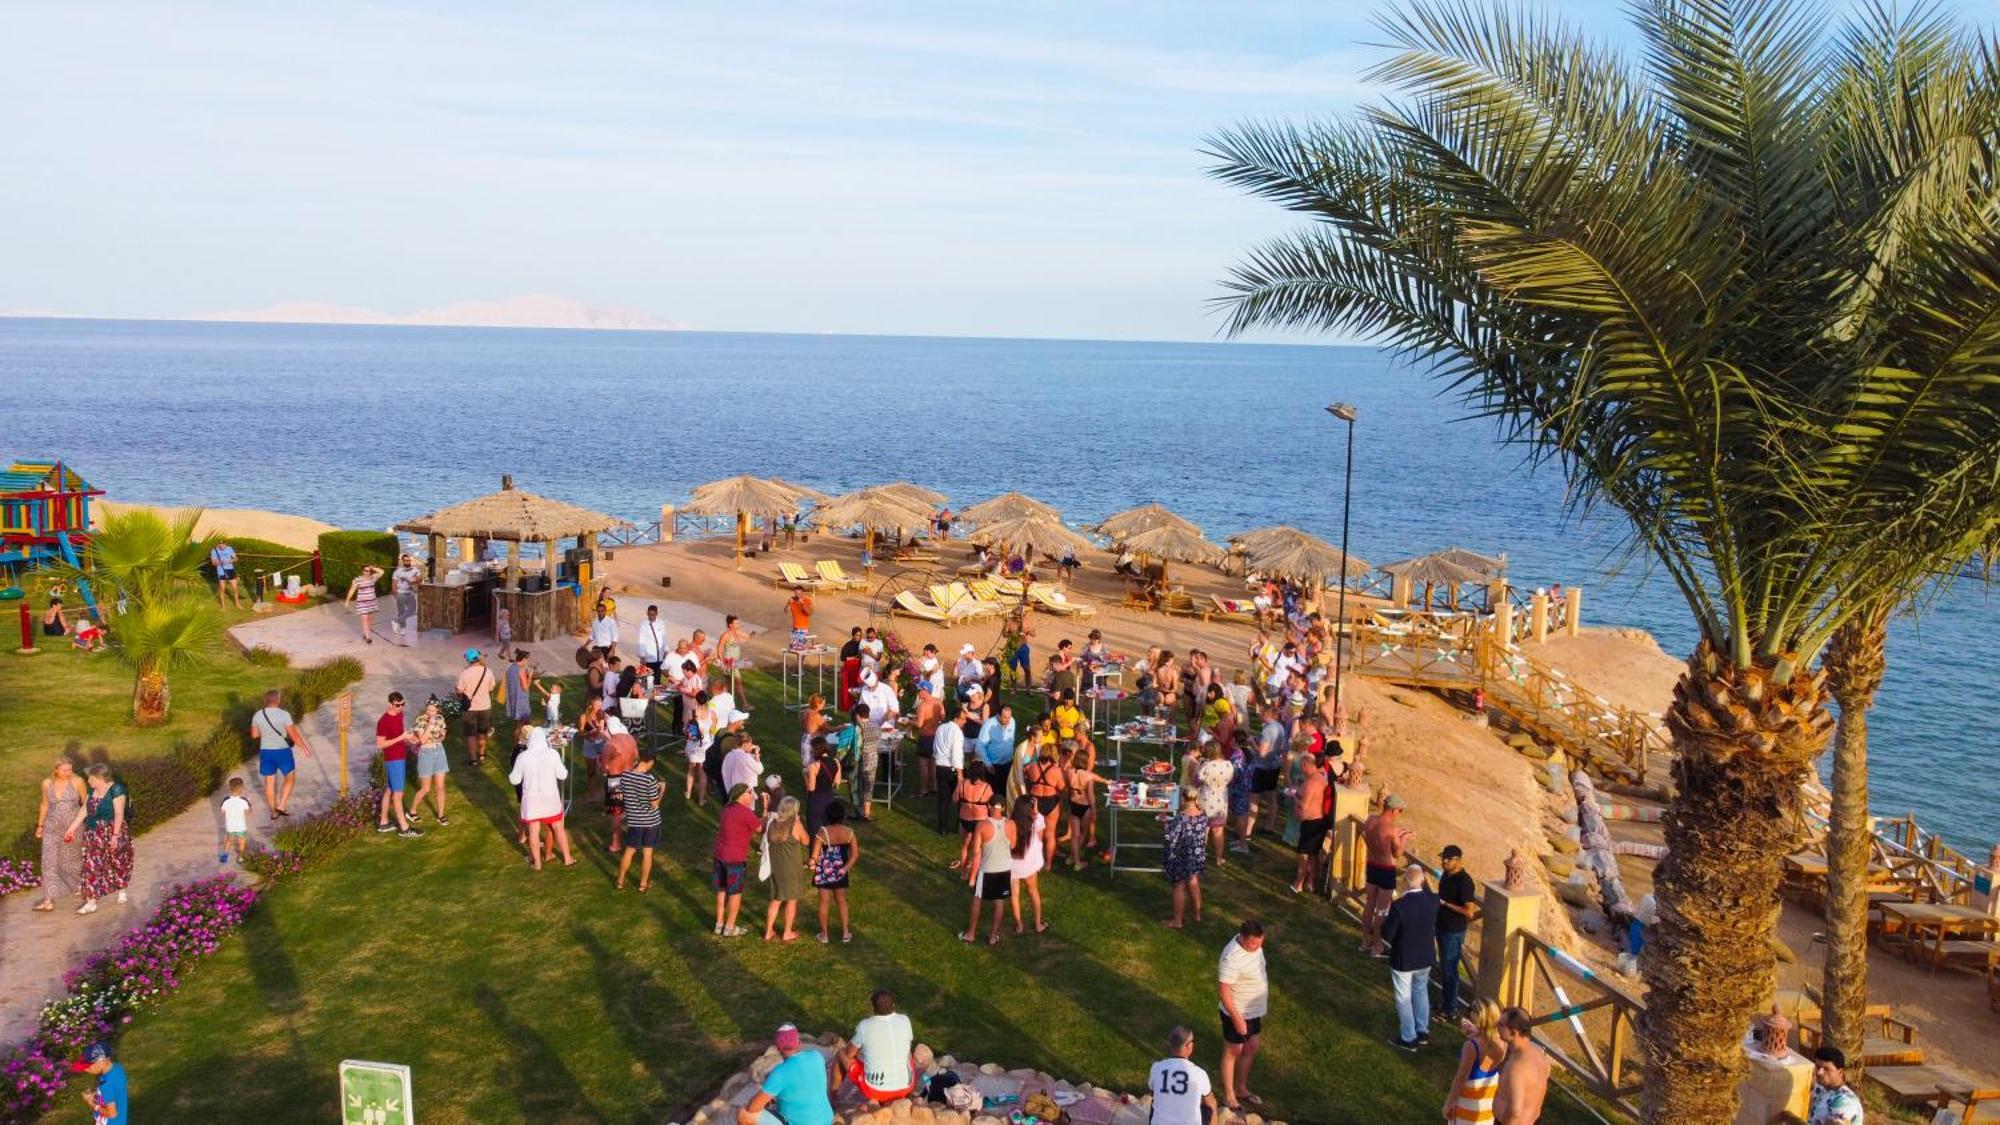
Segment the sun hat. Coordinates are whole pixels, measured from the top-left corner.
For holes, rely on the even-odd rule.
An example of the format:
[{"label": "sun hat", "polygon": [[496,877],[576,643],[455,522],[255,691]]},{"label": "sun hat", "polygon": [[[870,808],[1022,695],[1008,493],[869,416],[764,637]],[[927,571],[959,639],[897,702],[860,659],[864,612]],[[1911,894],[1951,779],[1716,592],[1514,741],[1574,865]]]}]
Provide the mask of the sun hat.
[{"label": "sun hat", "polygon": [[1390,810],[1402,810],[1408,808],[1406,803],[1399,795],[1391,794],[1384,798],[1384,808]]},{"label": "sun hat", "polygon": [[800,1046],[800,1032],[794,1025],[787,1023],[778,1028],[774,1037],[774,1047],[783,1052],[790,1052],[798,1050]]},{"label": "sun hat", "polygon": [[464,658],[468,663],[479,660],[482,653],[476,648],[468,648],[464,653]]}]

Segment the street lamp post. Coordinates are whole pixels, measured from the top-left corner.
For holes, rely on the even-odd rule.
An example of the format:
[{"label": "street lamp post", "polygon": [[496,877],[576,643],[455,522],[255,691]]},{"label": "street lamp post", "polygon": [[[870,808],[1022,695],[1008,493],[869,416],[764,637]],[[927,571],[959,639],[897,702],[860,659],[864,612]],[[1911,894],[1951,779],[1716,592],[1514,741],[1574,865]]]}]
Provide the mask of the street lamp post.
[{"label": "street lamp post", "polygon": [[1357,407],[1348,403],[1335,403],[1324,408],[1330,415],[1347,424],[1347,440],[1343,498],[1343,512],[1340,548],[1342,557],[1337,599],[1336,646],[1334,693],[1336,712],[1344,724],[1345,715],[1342,691],[1342,673],[1344,665],[1344,640],[1348,626],[1345,609],[1347,587],[1346,570],[1348,564],[1352,477],[1354,450],[1354,425],[1358,414]]}]

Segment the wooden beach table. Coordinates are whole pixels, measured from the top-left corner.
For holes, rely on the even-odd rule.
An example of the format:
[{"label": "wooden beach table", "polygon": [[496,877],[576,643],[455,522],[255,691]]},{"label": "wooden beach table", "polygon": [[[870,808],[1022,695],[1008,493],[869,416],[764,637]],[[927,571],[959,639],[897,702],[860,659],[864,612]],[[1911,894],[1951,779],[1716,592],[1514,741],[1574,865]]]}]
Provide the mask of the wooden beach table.
[{"label": "wooden beach table", "polygon": [[1969,934],[1983,936],[2000,933],[2000,918],[1973,907],[1948,903],[1884,902],[1878,907],[1884,918],[1884,933],[1899,932],[1903,953],[1913,961],[1927,960],[1933,973],[1946,956],[1945,943],[1956,937]]}]

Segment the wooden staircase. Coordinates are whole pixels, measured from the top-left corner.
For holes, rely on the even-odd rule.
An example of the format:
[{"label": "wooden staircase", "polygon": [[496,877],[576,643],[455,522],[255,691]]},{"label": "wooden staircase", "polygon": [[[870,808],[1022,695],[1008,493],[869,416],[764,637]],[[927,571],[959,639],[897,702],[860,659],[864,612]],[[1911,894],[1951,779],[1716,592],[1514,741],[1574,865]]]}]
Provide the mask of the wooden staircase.
[{"label": "wooden staircase", "polygon": [[1669,747],[1652,717],[1611,703],[1569,681],[1559,670],[1537,661],[1516,645],[1499,643],[1492,637],[1488,619],[1467,615],[1434,616],[1410,615],[1372,620],[1354,627],[1349,673],[1438,691],[1483,692],[1486,707],[1548,746],[1560,749],[1603,779],[1643,785],[1650,761]]}]

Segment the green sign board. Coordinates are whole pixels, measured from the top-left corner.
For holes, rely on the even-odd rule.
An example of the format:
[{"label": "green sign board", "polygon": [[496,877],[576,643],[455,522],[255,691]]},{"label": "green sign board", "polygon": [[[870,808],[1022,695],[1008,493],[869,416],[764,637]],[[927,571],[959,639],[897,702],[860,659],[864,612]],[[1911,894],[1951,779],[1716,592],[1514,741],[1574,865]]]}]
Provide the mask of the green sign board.
[{"label": "green sign board", "polygon": [[414,1125],[415,1120],[412,1096],[411,1071],[406,1065],[358,1060],[343,1060],[339,1065],[340,1099],[343,1125]]}]

